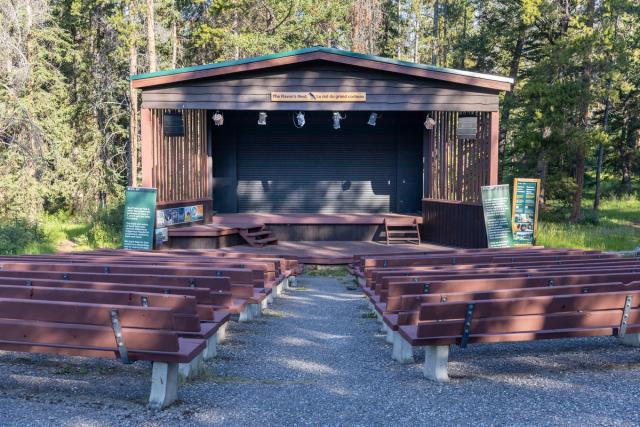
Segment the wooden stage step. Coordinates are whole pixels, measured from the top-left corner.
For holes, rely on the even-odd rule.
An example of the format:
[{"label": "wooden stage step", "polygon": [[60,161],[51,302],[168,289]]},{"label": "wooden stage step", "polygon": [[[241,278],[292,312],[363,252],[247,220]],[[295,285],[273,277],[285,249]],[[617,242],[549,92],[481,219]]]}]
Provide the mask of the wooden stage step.
[{"label": "wooden stage step", "polygon": [[411,243],[420,245],[421,241],[418,222],[415,218],[407,217],[386,217],[384,220],[386,239],[387,245],[398,243]]}]

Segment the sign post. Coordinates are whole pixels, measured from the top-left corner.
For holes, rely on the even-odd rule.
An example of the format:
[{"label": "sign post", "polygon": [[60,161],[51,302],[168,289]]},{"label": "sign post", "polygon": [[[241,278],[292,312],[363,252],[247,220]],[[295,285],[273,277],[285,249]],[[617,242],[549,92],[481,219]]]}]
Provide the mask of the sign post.
[{"label": "sign post", "polygon": [[125,202],[123,232],[123,248],[131,250],[153,250],[156,204],[157,191],[155,188],[133,187],[127,187],[125,194]]},{"label": "sign post", "polygon": [[537,230],[538,212],[540,189],[540,179],[515,178],[513,190],[512,225],[513,239],[515,246],[534,245]]},{"label": "sign post", "polygon": [[513,236],[511,222],[511,213],[510,190],[508,183],[507,185],[484,186],[481,189],[484,217],[487,235],[488,248],[504,248],[513,246]]}]

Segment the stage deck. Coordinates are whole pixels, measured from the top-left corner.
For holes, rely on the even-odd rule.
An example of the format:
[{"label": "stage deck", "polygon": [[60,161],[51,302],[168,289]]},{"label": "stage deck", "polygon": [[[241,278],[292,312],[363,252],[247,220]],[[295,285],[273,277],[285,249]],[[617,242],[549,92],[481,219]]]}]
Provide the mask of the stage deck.
[{"label": "stage deck", "polygon": [[215,250],[214,252],[224,252],[269,255],[294,259],[306,264],[335,265],[343,265],[353,262],[354,256],[369,255],[402,254],[422,253],[448,249],[448,247],[430,244],[413,245],[405,244],[387,245],[375,242],[353,241],[301,241],[297,242],[285,241],[277,244],[259,248],[243,245],[228,247]]},{"label": "stage deck", "polygon": [[236,233],[240,230],[271,225],[383,225],[385,217],[396,218],[415,218],[421,225],[422,217],[418,216],[394,214],[295,214],[281,214],[256,213],[252,214],[222,214],[213,216],[211,223],[169,229],[169,236],[192,237],[209,237],[222,236]]}]

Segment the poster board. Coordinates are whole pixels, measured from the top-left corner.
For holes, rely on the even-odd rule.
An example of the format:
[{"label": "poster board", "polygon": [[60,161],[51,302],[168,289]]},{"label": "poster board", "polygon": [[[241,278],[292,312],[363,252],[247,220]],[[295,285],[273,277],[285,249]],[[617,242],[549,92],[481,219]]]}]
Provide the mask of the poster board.
[{"label": "poster board", "polygon": [[157,192],[156,188],[137,187],[127,187],[125,194],[125,202],[123,228],[123,248],[131,250],[153,250],[155,233],[154,235]]},{"label": "poster board", "polygon": [[512,210],[511,209],[510,188],[507,183],[506,185],[482,186],[481,191],[483,210],[487,236],[488,248],[504,248],[513,246],[513,235],[511,221]]},{"label": "poster board", "polygon": [[538,219],[538,212],[540,192],[540,179],[522,178],[515,178],[513,189],[512,224],[513,241],[515,246],[523,246],[534,245],[536,236]]},{"label": "poster board", "polygon": [[199,204],[196,205],[162,209],[156,211],[156,226],[159,228],[175,225],[196,222],[204,220],[204,205]]}]

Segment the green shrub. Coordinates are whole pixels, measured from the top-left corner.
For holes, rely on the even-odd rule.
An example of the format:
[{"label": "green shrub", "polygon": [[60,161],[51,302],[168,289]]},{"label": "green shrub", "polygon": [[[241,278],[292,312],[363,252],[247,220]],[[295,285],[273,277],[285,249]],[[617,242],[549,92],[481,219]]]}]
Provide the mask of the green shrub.
[{"label": "green shrub", "polygon": [[0,254],[5,255],[12,255],[30,252],[30,248],[42,243],[47,240],[45,235],[38,225],[27,221],[23,219],[14,219],[12,220],[0,220]]}]

